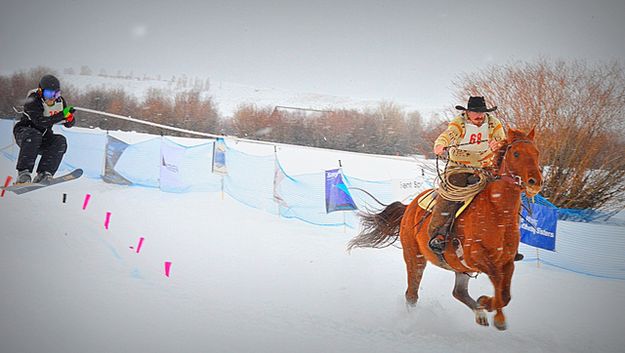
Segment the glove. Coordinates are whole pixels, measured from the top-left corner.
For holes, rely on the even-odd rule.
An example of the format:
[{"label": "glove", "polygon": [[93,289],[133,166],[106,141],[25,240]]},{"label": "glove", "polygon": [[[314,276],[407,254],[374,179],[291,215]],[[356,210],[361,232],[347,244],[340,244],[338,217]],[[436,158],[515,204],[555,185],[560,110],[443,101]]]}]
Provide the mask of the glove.
[{"label": "glove", "polygon": [[75,113],[75,108],[72,106],[68,106],[63,109],[63,114],[67,119],[68,115]]},{"label": "glove", "polygon": [[442,145],[439,145],[435,146],[434,150],[433,150],[436,155],[442,155],[444,151],[446,148],[447,147]]},{"label": "glove", "polygon": [[75,110],[73,106],[69,106],[63,109],[63,114],[65,118],[65,123],[62,125],[67,128],[71,128],[75,123],[75,119],[73,114]]},{"label": "glove", "polygon": [[500,148],[502,147],[504,143],[503,142],[499,142],[494,140],[491,140],[487,143],[489,143],[489,148],[494,152],[495,152]]},{"label": "glove", "polygon": [[74,114],[70,114],[65,120],[65,122],[63,125],[64,127],[69,128],[73,127],[75,124],[76,120],[73,115]]},{"label": "glove", "polygon": [[64,107],[63,113],[65,118],[65,122],[63,125],[67,128],[71,128],[75,123],[75,118],[73,114],[75,111],[74,107],[70,106],[65,108]]}]

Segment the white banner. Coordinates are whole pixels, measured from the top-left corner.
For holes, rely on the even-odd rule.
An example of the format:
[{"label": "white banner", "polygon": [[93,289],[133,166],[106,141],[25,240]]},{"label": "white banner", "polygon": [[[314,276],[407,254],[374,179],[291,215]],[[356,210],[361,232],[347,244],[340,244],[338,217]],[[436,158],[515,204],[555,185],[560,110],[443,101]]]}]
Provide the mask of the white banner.
[{"label": "white banner", "polygon": [[411,200],[415,197],[422,191],[425,189],[425,185],[423,184],[423,180],[419,179],[392,179],[393,193],[393,200],[400,200],[404,202]]},{"label": "white banner", "polygon": [[163,141],[161,148],[160,184],[162,190],[181,191],[188,187],[181,177],[180,164],[184,157],[186,149],[181,146]]},{"label": "white banner", "polygon": [[285,177],[284,172],[283,172],[278,160],[275,160],[275,165],[273,185],[273,201],[280,205],[284,207],[288,207],[288,205],[281,195],[281,190],[280,185],[282,181]]}]

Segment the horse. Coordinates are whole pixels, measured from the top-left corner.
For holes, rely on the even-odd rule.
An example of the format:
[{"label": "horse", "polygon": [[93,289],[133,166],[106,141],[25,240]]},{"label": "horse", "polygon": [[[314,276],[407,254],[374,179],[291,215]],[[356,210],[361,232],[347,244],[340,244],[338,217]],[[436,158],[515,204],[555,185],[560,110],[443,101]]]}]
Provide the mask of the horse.
[{"label": "horse", "polygon": [[[423,274],[428,262],[448,270],[455,272],[455,284],[451,295],[474,311],[476,324],[489,326],[487,312],[497,311],[493,319],[494,326],[501,331],[507,328],[506,318],[502,310],[511,300],[510,286],[515,265],[514,260],[520,241],[520,226],[521,192],[525,192],[528,197],[532,197],[540,191],[543,181],[539,165],[539,153],[534,140],[534,128],[527,134],[520,130],[508,128],[507,138],[500,149],[499,158],[495,165],[496,177],[489,181],[483,190],[476,195],[469,206],[456,219],[451,229],[450,236],[456,244],[456,249],[448,245],[441,256],[431,251],[428,245],[429,239],[427,231],[431,213],[418,206],[418,200],[430,190],[424,191],[408,205],[398,202],[391,203],[378,213],[367,211],[360,214],[362,229],[358,235],[349,242],[348,249],[359,247],[371,247],[378,248],[387,246],[400,239],[407,272],[407,288],[405,295],[407,305],[415,306],[418,299],[418,291]],[[485,273],[494,287],[494,296],[482,296],[475,300],[467,293],[470,274]]]}]

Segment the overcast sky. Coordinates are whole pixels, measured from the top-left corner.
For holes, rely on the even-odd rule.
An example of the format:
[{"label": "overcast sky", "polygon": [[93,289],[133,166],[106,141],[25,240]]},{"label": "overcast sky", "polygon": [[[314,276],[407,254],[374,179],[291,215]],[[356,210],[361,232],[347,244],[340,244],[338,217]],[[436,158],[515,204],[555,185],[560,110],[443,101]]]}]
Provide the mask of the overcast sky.
[{"label": "overcast sky", "polygon": [[464,102],[452,102],[452,80],[461,74],[474,72],[493,64],[508,64],[520,61],[533,61],[540,57],[555,59],[598,61],[625,60],[625,0],[552,0],[498,1],[494,0],[434,1],[388,1],[354,0],[345,1],[175,0],[159,1],[107,0],[46,0],[29,1],[5,0],[0,5],[0,72],[6,73],[42,65],[58,69],[88,65],[96,72],[103,68],[109,73],[130,72],[166,78],[183,74],[258,86],[380,100],[408,101],[425,106],[451,105]]}]

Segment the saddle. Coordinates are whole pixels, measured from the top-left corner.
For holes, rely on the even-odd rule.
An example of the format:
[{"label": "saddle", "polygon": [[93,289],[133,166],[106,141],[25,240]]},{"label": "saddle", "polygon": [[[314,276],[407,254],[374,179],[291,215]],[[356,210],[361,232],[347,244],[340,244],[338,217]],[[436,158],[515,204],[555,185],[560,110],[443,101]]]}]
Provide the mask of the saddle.
[{"label": "saddle", "polygon": [[[431,189],[417,200],[418,204],[422,209],[428,212],[432,212],[433,207],[436,203],[436,201],[438,194],[435,189]],[[456,218],[468,207],[472,200],[473,200],[474,196],[464,202],[462,206],[459,208],[454,217]]]},{"label": "saddle", "polygon": [[[428,212],[432,212],[437,200],[438,194],[435,189],[431,189],[417,200],[418,206]],[[451,229],[449,229],[449,233],[445,236],[451,238],[450,242],[458,259],[465,267],[470,268],[465,261],[461,241],[452,234],[451,233]],[[456,212],[454,216],[454,219],[459,217],[462,213],[469,205],[475,197],[475,195],[464,201],[464,202]],[[441,265],[451,270],[443,254],[436,253],[440,261]]]},{"label": "saddle", "polygon": [[[439,196],[435,189],[431,189],[417,200],[419,207],[428,212],[432,212],[433,207],[436,203],[436,198]],[[459,239],[450,234],[452,238],[451,242],[457,257],[466,267],[468,267],[464,259],[462,245]],[[454,218],[458,218],[462,213],[471,203],[475,196],[473,196],[464,202],[462,206],[458,210],[454,216]],[[518,252],[515,256],[514,261],[519,261],[523,260],[524,256]],[[444,258],[441,254],[437,254],[442,263],[446,266],[446,262]]]}]

